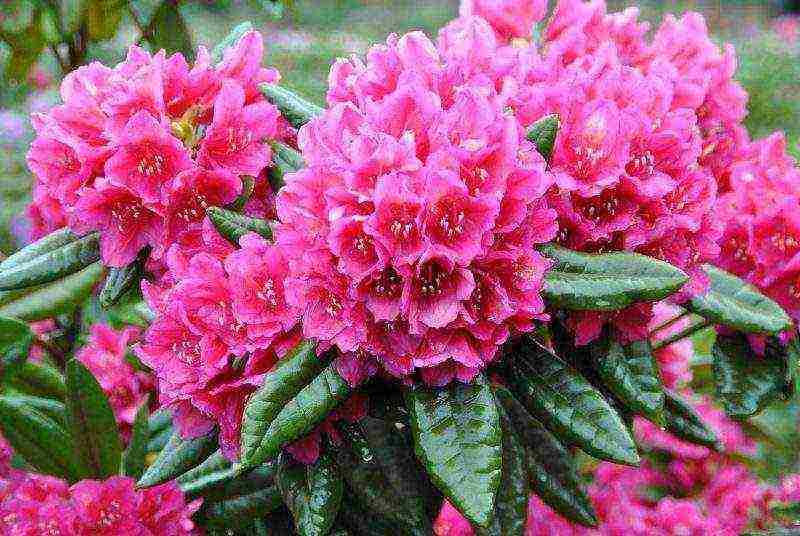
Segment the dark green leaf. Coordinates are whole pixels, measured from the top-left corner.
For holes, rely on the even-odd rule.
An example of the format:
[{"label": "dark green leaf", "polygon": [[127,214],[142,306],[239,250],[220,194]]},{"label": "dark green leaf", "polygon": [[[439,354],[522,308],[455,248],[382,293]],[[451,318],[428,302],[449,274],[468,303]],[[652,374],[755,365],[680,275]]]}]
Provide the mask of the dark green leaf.
[{"label": "dark green leaf", "polygon": [[665,405],[666,429],[677,437],[693,443],[717,449],[721,448],[717,438],[712,429],[706,425],[691,405],[674,392],[665,389]]},{"label": "dark green leaf", "polygon": [[13,396],[14,400],[29,407],[38,411],[53,420],[61,426],[66,428],[68,426],[66,408],[62,402],[48,398],[45,398],[15,393]]},{"label": "dark green leaf", "polygon": [[241,464],[243,468],[255,466],[271,456],[265,456],[261,451],[269,427],[283,408],[314,378],[323,370],[325,362],[316,355],[316,343],[309,341],[303,341],[283,357],[266,375],[263,384],[248,400],[243,413],[241,437]]},{"label": "dark green leaf", "polygon": [[635,341],[624,347],[615,341],[607,340],[602,344],[594,347],[593,352],[595,368],[600,378],[606,386],[632,413],[642,415],[660,426],[664,425],[664,397],[660,374],[651,349],[649,341]]},{"label": "dark green leaf", "polygon": [[129,0],[85,0],[85,17],[86,27],[90,38],[97,41],[101,40],[110,39],[115,36]]},{"label": "dark green leaf", "polygon": [[516,398],[506,388],[495,385],[494,389],[497,397],[524,446],[530,485],[535,494],[558,513],[573,522],[589,527],[595,527],[598,522],[592,505],[589,499],[581,488],[576,466],[570,453],[540,422],[533,418]]},{"label": "dark green leaf", "polygon": [[202,516],[210,527],[223,529],[227,532],[235,528],[240,528],[249,524],[253,521],[279,508],[282,503],[282,498],[277,486],[271,485],[251,492],[208,504],[204,506]]},{"label": "dark green leaf", "polygon": [[89,370],[78,359],[72,359],[67,363],[66,370],[67,399],[66,401],[69,429],[75,440],[78,456],[90,470],[92,478],[103,479],[119,473],[122,451],[122,443],[113,411],[102,388]]},{"label": "dark green leaf", "polygon": [[247,216],[219,207],[209,207],[207,214],[214,225],[217,231],[233,244],[238,247],[240,238],[250,232],[255,232],[268,240],[272,240],[272,230],[268,221]]},{"label": "dark green leaf", "polygon": [[0,290],[13,290],[30,287],[55,281],[68,275],[76,273],[100,258],[98,233],[93,233],[75,241],[6,270],[0,271]]},{"label": "dark green leaf", "polygon": [[236,475],[232,464],[224,455],[221,450],[217,450],[199,465],[178,477],[176,480],[185,494],[190,495],[197,495],[210,488],[221,484],[231,479]]},{"label": "dark green leaf", "polygon": [[179,431],[175,431],[165,446],[137,483],[137,487],[142,488],[151,487],[175,478],[200,464],[204,460],[217,448],[217,433],[213,432],[206,435],[191,439],[183,439]]},{"label": "dark green leaf", "polygon": [[373,458],[364,460],[352,443],[345,443],[333,453],[344,478],[358,501],[374,514],[389,521],[399,535],[426,536],[432,533],[432,526],[426,514],[424,498],[427,494],[421,469],[414,460],[411,446],[393,424],[366,416],[360,423],[367,449]]},{"label": "dark green leaf", "polygon": [[104,269],[100,262],[96,262],[79,271],[64,278],[41,286],[33,291],[0,306],[0,316],[17,318],[26,321],[33,321],[47,319],[73,310],[89,296],[94,286],[103,277]]},{"label": "dark green leaf", "polygon": [[557,114],[543,116],[529,127],[526,135],[527,139],[536,145],[538,151],[545,160],[549,161],[552,154],[556,139],[560,126],[560,121]]},{"label": "dark green leaf", "polygon": [[277,483],[285,502],[294,518],[296,532],[301,536],[323,536],[330,532],[340,508],[343,490],[343,483],[330,455],[323,451],[315,463],[310,465],[293,462],[288,455],[282,454],[279,460]]},{"label": "dark green leaf", "polygon": [[270,176],[269,178],[272,189],[277,192],[284,186],[286,174],[295,172],[305,167],[306,164],[301,154],[290,147],[280,142],[274,141],[270,143],[273,151],[272,165],[269,170]]},{"label": "dark green leaf", "polygon": [[457,509],[471,522],[482,527],[487,527],[491,521],[497,492],[501,478],[502,449],[499,416],[491,389],[485,379],[479,376],[469,386],[455,382],[445,389],[428,389],[420,387],[408,391],[406,395],[416,452],[434,483]]},{"label": "dark green leaf", "polygon": [[245,461],[241,461],[239,471],[273,458],[278,455],[280,448],[305,436],[324,420],[331,411],[345,400],[351,393],[349,385],[335,370],[333,365],[329,365],[326,369],[303,388],[281,409],[268,428],[256,451]]},{"label": "dark green leaf", "polygon": [[74,441],[63,425],[33,406],[24,398],[9,396],[0,396],[0,428],[4,437],[8,440],[15,452],[38,471],[74,482],[87,476],[88,470],[74,454]]},{"label": "dark green leaf", "polygon": [[27,359],[34,336],[28,325],[13,319],[0,317],[0,380],[4,383],[10,377],[18,372]]},{"label": "dark green leaf", "polygon": [[601,394],[577,371],[554,354],[537,346],[531,340],[523,339],[514,349],[510,357],[511,373],[509,379],[514,391],[529,411],[561,440],[579,447],[592,456],[627,465],[638,465],[639,459],[635,444],[623,422]]},{"label": "dark green leaf", "polygon": [[769,333],[774,334],[790,328],[793,323],[786,313],[777,303],[760,293],[758,289],[730,273],[710,265],[704,265],[703,269],[709,277],[711,282],[710,290],[705,294],[694,298],[686,305],[690,310],[718,324],[726,325],[747,333]]},{"label": "dark green leaf", "polygon": [[110,268],[103,287],[99,296],[100,305],[105,309],[107,309],[119,302],[121,298],[140,283],[144,270],[144,264],[149,254],[149,249],[144,249],[133,262],[122,268]]},{"label": "dark green leaf", "polygon": [[358,499],[346,490],[343,502],[345,507],[340,509],[339,519],[346,527],[350,529],[355,536],[402,536],[402,532],[398,534],[398,526],[391,521],[374,513],[370,510],[359,503]]},{"label": "dark green leaf", "polygon": [[79,238],[72,233],[69,228],[64,227],[49,234],[21,249],[4,260],[0,264],[0,272],[5,272],[30,261],[37,257],[41,256],[58,249],[67,244],[75,241]]},{"label": "dark green leaf", "polygon": [[146,464],[147,446],[149,439],[148,419],[149,415],[149,402],[145,401],[138,410],[134,421],[130,439],[127,447],[122,456],[122,473],[127,476],[138,479],[142,476]]},{"label": "dark green leaf", "polygon": [[211,52],[212,63],[216,64],[223,59],[226,49],[235,45],[242,36],[253,30],[253,25],[250,21],[246,21],[236,26],[219,44],[217,44]]},{"label": "dark green leaf", "polygon": [[225,206],[225,208],[234,212],[241,212],[252,195],[255,187],[255,179],[251,176],[242,176],[242,192],[233,202]]},{"label": "dark green leaf", "polygon": [[348,444],[349,448],[357,457],[360,462],[364,464],[371,464],[374,460],[374,454],[371,449],[361,424],[357,422],[353,423],[344,420],[336,422],[336,428]]},{"label": "dark green leaf", "polygon": [[298,128],[307,123],[313,118],[322,115],[324,109],[310,102],[293,92],[275,84],[260,84],[259,89],[268,101],[277,107],[285,119],[296,128]]},{"label": "dark green leaf", "polygon": [[38,365],[31,362],[25,362],[20,365],[15,374],[11,377],[6,379],[6,385],[24,394],[63,401],[66,395],[66,386],[59,372],[47,365]]},{"label": "dark green leaf", "polygon": [[651,302],[658,301],[678,291],[688,280],[686,274],[679,269],[665,262],[639,254],[622,252],[599,254],[580,253],[551,244],[540,248],[543,254],[555,261],[552,270],[546,274],[544,294],[552,306],[565,309],[610,311],[622,309],[638,302]]},{"label": "dark green leaf", "polygon": [[187,57],[192,57],[194,50],[190,31],[180,11],[179,2],[168,1],[162,1],[153,16],[148,26],[150,33],[149,40],[155,48],[163,48],[169,53],[180,52]]},{"label": "dark green leaf", "polygon": [[742,419],[749,417],[761,411],[768,403],[781,394],[785,383],[785,361],[773,351],[768,351],[760,357],[751,347],[744,335],[737,334],[730,336],[718,335],[716,344],[713,349],[714,362],[713,366],[716,386],[716,394],[727,414],[733,418]]}]

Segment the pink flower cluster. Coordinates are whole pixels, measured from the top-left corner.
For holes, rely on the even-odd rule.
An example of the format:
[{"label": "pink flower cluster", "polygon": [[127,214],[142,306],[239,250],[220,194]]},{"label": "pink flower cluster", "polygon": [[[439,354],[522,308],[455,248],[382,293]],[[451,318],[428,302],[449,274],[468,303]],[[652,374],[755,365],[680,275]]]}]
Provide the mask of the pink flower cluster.
[{"label": "pink flower cluster", "polygon": [[289,177],[278,197],[278,241],[289,260],[290,276],[286,281],[286,297],[302,313],[303,335],[335,344],[347,357],[342,366],[352,376],[363,377],[379,366],[390,374],[404,379],[418,370],[426,383],[441,385],[455,378],[468,381],[489,362],[512,332],[531,330],[534,319],[546,319],[540,291],[549,262],[533,248],[555,237],[555,212],[546,206],[543,195],[553,182],[544,161],[512,115],[503,108],[502,99],[473,56],[486,52],[487,38],[494,44],[494,35],[471,34],[460,40],[444,32],[436,45],[418,31],[373,47],[365,59],[337,60],[330,73],[329,111],[300,130],[297,140],[309,167]]},{"label": "pink flower cluster", "polygon": [[86,345],[79,349],[75,355],[92,373],[99,383],[108,398],[123,436],[128,438],[138,410],[147,401],[154,386],[153,376],[145,372],[137,371],[126,359],[127,347],[139,337],[139,328],[130,327],[117,331],[103,324],[96,324],[91,327],[89,339]]},{"label": "pink flower cluster", "polygon": [[0,475],[0,533],[17,536],[118,536],[122,534],[134,536],[192,536],[200,534],[190,517],[200,508],[201,499],[187,504],[179,487],[173,482],[143,490],[134,489],[135,479],[124,477],[112,477],[105,481],[85,480],[70,486],[62,480],[48,476],[11,470],[10,474]]},{"label": "pink flower cluster", "polygon": [[262,67],[263,43],[260,33],[251,30],[226,51],[221,62],[213,66],[209,52],[202,46],[192,67],[179,52],[167,58],[163,50],[153,56],[137,46],[130,47],[126,60],[112,69],[96,62],[68,74],[61,85],[62,104],[31,118],[37,135],[28,154],[28,163],[36,178],[33,202],[29,210],[35,237],[67,224],[78,232],[100,230],[102,259],[108,266],[122,266],[132,261],[142,248],[152,246],[152,258],[158,260],[183,234],[198,229],[208,206],[229,204],[242,192],[242,176],[257,177],[270,162],[271,150],[265,140],[286,135],[286,125],[276,109],[258,93],[257,83],[278,81],[279,73]]},{"label": "pink flower cluster", "polygon": [[715,264],[752,283],[781,305],[796,322],[800,322],[800,171],[795,160],[786,153],[786,141],[781,133],[776,133],[765,139],[755,141],[743,147],[730,167],[727,187],[719,198],[717,214],[725,224],[725,231],[720,240],[721,252]]}]

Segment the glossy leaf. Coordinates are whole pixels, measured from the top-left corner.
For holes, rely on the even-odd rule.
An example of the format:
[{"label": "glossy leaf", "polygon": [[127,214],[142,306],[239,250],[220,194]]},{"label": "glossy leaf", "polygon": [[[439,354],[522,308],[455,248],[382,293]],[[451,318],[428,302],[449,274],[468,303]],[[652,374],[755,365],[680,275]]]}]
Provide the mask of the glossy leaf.
[{"label": "glossy leaf", "polygon": [[323,452],[314,464],[308,465],[295,462],[286,454],[282,454],[278,464],[277,483],[284,500],[295,521],[295,531],[301,536],[325,536],[333,526],[341,505],[343,489],[342,477],[337,470],[330,455]]},{"label": "glossy leaf", "polygon": [[544,294],[552,306],[563,309],[612,311],[622,309],[638,302],[654,302],[665,298],[679,290],[688,280],[686,274],[677,268],[665,262],[639,254],[620,252],[601,254],[589,254],[572,251],[552,244],[540,248],[543,254],[555,261],[553,268],[545,276]]},{"label": "glossy leaf", "polygon": [[180,11],[179,3],[171,1],[162,1],[152,17],[148,25],[150,32],[149,40],[156,50],[162,48],[169,53],[181,52],[185,57],[191,57],[194,53],[190,30]]},{"label": "glossy leaf", "polygon": [[133,425],[131,435],[128,445],[122,456],[122,473],[127,476],[138,479],[142,476],[146,464],[147,446],[149,439],[148,416],[149,418],[149,402],[145,401],[138,410]]},{"label": "glossy leaf", "polygon": [[51,233],[28,245],[11,255],[0,263],[0,273],[14,268],[29,261],[58,249],[65,245],[77,240],[78,238],[69,228],[65,227]]},{"label": "glossy leaf", "polygon": [[410,444],[405,441],[401,432],[396,429],[392,423],[367,416],[360,421],[364,441],[372,459],[366,460],[351,442],[347,442],[333,452],[336,461],[349,488],[361,504],[375,515],[387,520],[401,534],[415,536],[427,536],[434,530],[426,514],[424,498],[428,493],[425,487],[424,476],[414,459]]},{"label": "glossy leaf", "polygon": [[529,127],[526,134],[527,139],[536,145],[537,150],[548,163],[554,148],[555,142],[560,126],[560,121],[557,114],[543,116]]},{"label": "glossy leaf", "polygon": [[29,326],[14,319],[0,317],[0,380],[4,381],[19,371],[23,363],[27,360],[31,345],[34,339],[34,335]]},{"label": "glossy leaf", "polygon": [[78,359],[72,359],[67,363],[66,370],[67,397],[66,404],[69,429],[75,440],[78,456],[89,469],[93,478],[102,479],[118,474],[120,466],[123,446],[120,438],[114,413],[101,386],[89,370]]},{"label": "glossy leaf", "polygon": [[245,526],[249,523],[279,508],[282,503],[282,498],[277,486],[273,485],[219,501],[206,504],[203,509],[203,517],[208,526],[215,527],[228,531]]},{"label": "glossy leaf", "polygon": [[674,392],[665,389],[665,407],[666,429],[674,435],[689,442],[717,449],[721,447],[713,430],[708,426],[704,422],[691,405]]},{"label": "glossy leaf", "polygon": [[212,62],[216,64],[223,59],[225,51],[236,44],[240,38],[253,29],[253,24],[249,21],[245,21],[236,26],[226,37],[215,46],[211,53]]},{"label": "glossy leaf", "polygon": [[660,426],[664,424],[664,395],[659,371],[648,340],[635,341],[624,347],[615,341],[609,340],[593,348],[594,365],[598,375],[605,385],[632,413],[642,415]]},{"label": "glossy leaf", "polygon": [[89,296],[94,286],[102,277],[104,273],[104,268],[100,262],[96,262],[78,272],[39,287],[35,290],[0,306],[0,316],[17,318],[26,321],[35,321],[50,318],[72,311]]},{"label": "glossy leaf", "polygon": [[217,450],[197,466],[178,477],[176,480],[185,494],[190,495],[196,495],[201,493],[205,490],[223,483],[233,478],[236,474],[232,463],[224,455],[221,450]]},{"label": "glossy leaf", "polygon": [[269,169],[269,180],[273,191],[278,191],[284,186],[286,174],[295,172],[305,167],[306,164],[301,154],[290,147],[280,142],[274,141],[270,144],[273,150],[272,165]]},{"label": "glossy leaf", "polygon": [[744,335],[737,334],[730,336],[718,335],[713,351],[714,360],[713,365],[717,396],[727,414],[732,418],[743,419],[758,413],[769,403],[782,393],[785,383],[786,363],[770,346],[763,356],[759,356],[752,348]]},{"label": "glossy leaf", "polygon": [[30,287],[53,281],[79,271],[100,258],[99,245],[99,236],[96,232],[86,236],[52,251],[34,258],[7,270],[0,271],[0,290],[13,290]]},{"label": "glossy leaf", "polygon": [[774,334],[790,328],[792,324],[791,320],[784,310],[775,302],[762,294],[753,286],[730,273],[710,265],[704,265],[703,269],[710,279],[710,289],[707,293],[696,297],[686,304],[691,311],[716,323],[725,325],[746,333],[763,333]]},{"label": "glossy leaf", "polygon": [[144,271],[144,264],[149,254],[149,249],[144,249],[135,260],[126,266],[119,268],[110,268],[103,287],[100,292],[99,299],[100,304],[105,310],[119,302],[121,298],[131,290],[139,285]]},{"label": "glossy leaf", "polygon": [[497,493],[501,478],[502,449],[499,416],[491,389],[485,379],[479,376],[468,385],[455,382],[445,389],[430,389],[418,387],[406,393],[407,404],[417,457],[422,462],[435,485],[441,490],[448,499],[469,521],[481,527],[487,527],[491,521]]},{"label": "glossy leaf", "polygon": [[183,439],[179,431],[175,431],[163,449],[141,477],[137,483],[137,487],[142,488],[151,487],[175,478],[200,464],[204,460],[218,447],[216,431],[206,435],[191,439]]},{"label": "glossy leaf", "polygon": [[74,441],[63,425],[33,406],[24,399],[11,396],[0,396],[0,428],[4,437],[11,445],[14,451],[39,472],[65,479],[72,482],[85,478],[89,472],[87,467],[74,454]]},{"label": "glossy leaf", "polygon": [[45,364],[39,365],[28,361],[21,364],[13,376],[6,378],[6,385],[21,393],[33,396],[63,401],[66,395],[66,386],[60,373],[50,366]]},{"label": "glossy leaf", "polygon": [[627,465],[638,465],[639,459],[635,443],[621,419],[604,398],[579,372],[555,355],[538,347],[531,341],[524,339],[514,349],[510,361],[511,373],[509,377],[513,390],[528,410],[561,440],[579,447],[592,456]]},{"label": "glossy leaf", "polygon": [[315,117],[322,115],[324,109],[310,102],[291,91],[278,85],[272,84],[262,84],[258,87],[267,100],[278,108],[284,118],[294,127],[298,128],[307,123]]},{"label": "glossy leaf", "polygon": [[265,220],[250,217],[219,207],[209,207],[207,214],[217,230],[221,234],[229,241],[238,247],[239,239],[246,234],[250,232],[255,232],[268,240],[272,240],[272,230],[269,223]]},{"label": "glossy leaf", "polygon": [[283,408],[291,400],[323,370],[325,362],[317,356],[315,343],[311,341],[303,341],[289,352],[266,374],[262,386],[247,400],[242,419],[240,464],[243,468],[252,467],[268,458],[260,452],[269,427]]},{"label": "glossy leaf", "polygon": [[517,399],[504,387],[495,385],[494,388],[497,399],[502,406],[520,439],[525,449],[525,457],[531,489],[544,502],[561,515],[573,522],[589,527],[595,527],[598,522],[595,511],[588,497],[581,488],[576,466],[570,453],[540,422],[533,418]]},{"label": "glossy leaf", "polygon": [[224,207],[225,208],[234,212],[241,212],[251,197],[253,193],[255,185],[255,179],[251,176],[241,176],[242,184],[242,190],[238,197],[232,202]]}]

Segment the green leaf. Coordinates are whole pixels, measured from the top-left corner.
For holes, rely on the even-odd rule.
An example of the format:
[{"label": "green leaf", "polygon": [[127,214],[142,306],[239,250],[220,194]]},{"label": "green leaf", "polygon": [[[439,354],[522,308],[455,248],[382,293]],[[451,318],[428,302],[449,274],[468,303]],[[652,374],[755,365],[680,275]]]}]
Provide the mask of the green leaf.
[{"label": "green leaf", "polygon": [[40,55],[46,44],[46,38],[42,31],[42,13],[37,13],[35,19],[25,30],[18,33],[9,33],[5,31],[0,31],[0,38],[9,46],[11,53],[5,64],[5,78],[21,82],[25,82],[31,68],[38,60]]},{"label": "green leaf", "polygon": [[14,300],[0,306],[0,316],[17,318],[26,321],[35,321],[49,318],[72,311],[89,296],[94,286],[103,277],[104,269],[100,262],[96,262],[79,271],[64,278],[44,285]]},{"label": "green leaf", "polygon": [[392,423],[366,416],[359,423],[370,459],[364,459],[360,448],[351,443],[344,444],[333,452],[337,463],[351,491],[369,511],[391,523],[401,535],[426,536],[434,531],[426,514],[424,497],[428,495],[421,469],[414,460],[410,445]]},{"label": "green leaf", "polygon": [[26,399],[12,396],[0,396],[0,428],[4,437],[8,440],[15,452],[38,471],[74,482],[87,476],[88,470],[74,454],[74,441],[62,424],[31,405]]},{"label": "green leaf", "polygon": [[179,431],[175,431],[163,449],[141,477],[137,483],[137,487],[142,488],[152,487],[177,477],[200,464],[204,460],[218,447],[216,431],[203,436],[191,439],[183,439]]},{"label": "green leaf", "polygon": [[110,268],[103,287],[100,292],[99,297],[100,304],[103,309],[107,309],[118,303],[122,297],[139,284],[144,272],[144,264],[149,254],[149,249],[143,249],[135,260],[126,266],[119,268]]},{"label": "green leaf", "polygon": [[66,395],[66,386],[59,372],[53,368],[47,365],[38,365],[31,362],[24,362],[19,367],[14,375],[4,381],[6,386],[12,388],[18,392],[33,396],[58,400],[63,401]]},{"label": "green leaf", "polygon": [[277,482],[285,503],[294,518],[296,532],[301,536],[325,536],[333,526],[340,508],[343,491],[343,481],[328,453],[322,452],[314,464],[309,465],[293,462],[288,455],[282,454],[279,460]]},{"label": "green leaf", "polygon": [[594,366],[600,378],[608,389],[633,413],[641,415],[660,426],[664,426],[664,395],[659,371],[648,340],[633,342],[624,347],[615,341],[607,340],[603,344],[593,347]]},{"label": "green leaf", "polygon": [[581,488],[576,466],[570,453],[540,422],[533,418],[509,390],[501,386],[493,385],[495,394],[524,446],[530,485],[535,494],[544,502],[561,515],[573,522],[589,527],[595,527],[598,523],[595,511],[589,499]]},{"label": "green leaf", "polygon": [[278,108],[284,118],[288,120],[290,124],[296,128],[299,128],[315,117],[322,115],[324,109],[310,102],[291,91],[278,85],[265,83],[259,86],[261,93],[265,96],[267,100]]},{"label": "green leaf", "polygon": [[190,31],[181,13],[179,3],[171,1],[162,1],[148,24],[150,35],[148,39],[155,49],[163,48],[169,53],[181,52],[185,57],[193,57],[194,51]]},{"label": "green leaf", "polygon": [[511,422],[502,405],[498,404],[502,434],[502,472],[501,483],[498,491],[494,517],[489,529],[478,529],[476,534],[488,536],[524,536],[527,517],[528,498],[530,490],[525,448],[517,435]]},{"label": "green leaf", "polygon": [[665,405],[666,429],[675,436],[690,442],[720,450],[720,444],[714,432],[701,418],[690,404],[677,394],[665,388]]},{"label": "green leaf", "polygon": [[176,479],[181,488],[186,495],[197,495],[208,489],[221,484],[233,478],[236,473],[232,464],[224,455],[221,450],[217,450],[199,465],[183,474]]},{"label": "green leaf", "polygon": [[245,468],[254,466],[269,458],[261,452],[269,427],[286,404],[291,400],[323,370],[325,362],[316,355],[316,344],[311,341],[303,341],[284,356],[265,376],[263,385],[249,398],[245,406],[242,419],[240,464]]},{"label": "green leaf", "polygon": [[417,456],[425,467],[433,482],[456,508],[471,522],[481,527],[487,527],[491,521],[497,492],[501,478],[502,449],[499,416],[492,392],[486,380],[479,376],[469,386],[455,382],[445,389],[429,389],[418,387],[406,393],[407,403]]},{"label": "green leaf", "polygon": [[14,319],[0,317],[0,381],[4,383],[9,378],[18,372],[27,359],[34,337],[33,333],[27,324],[18,321]]},{"label": "green leaf", "polygon": [[759,292],[754,286],[727,272],[711,265],[704,265],[703,269],[710,279],[710,288],[708,292],[691,300],[686,306],[691,311],[716,323],[725,325],[746,333],[760,333],[775,334],[792,327],[792,320],[779,305]]},{"label": "green leaf", "polygon": [[129,0],[86,0],[85,5],[85,22],[89,37],[93,40],[97,41],[113,38],[116,34]]},{"label": "green leaf", "polygon": [[265,220],[250,217],[219,207],[209,207],[207,214],[214,225],[217,231],[233,244],[238,247],[240,238],[250,232],[255,232],[268,240],[272,240],[272,230],[269,223]]},{"label": "green leaf", "polygon": [[98,233],[93,233],[75,241],[6,270],[0,271],[0,290],[16,290],[54,281],[79,271],[96,261],[100,258]]},{"label": "green leaf", "polygon": [[668,263],[636,253],[618,252],[602,254],[585,254],[550,244],[540,248],[543,254],[556,262],[545,278],[544,295],[553,307],[575,310],[589,310],[612,311],[622,309],[638,302],[654,302],[666,298],[680,289],[689,280],[684,272]]},{"label": "green leaf", "polygon": [[241,176],[242,184],[242,193],[232,202],[224,207],[234,212],[241,212],[252,195],[255,187],[255,179],[251,176]]},{"label": "green leaf", "polygon": [[4,272],[58,249],[78,239],[69,228],[65,227],[51,233],[28,245],[11,255],[0,263],[0,272]]},{"label": "green leaf", "polygon": [[555,114],[543,116],[529,127],[526,135],[527,139],[536,145],[537,150],[548,163],[553,151],[555,142],[560,126],[559,116]]},{"label": "green leaf", "polygon": [[272,421],[257,448],[247,459],[240,462],[239,471],[276,457],[282,447],[308,434],[327,417],[330,412],[347,398],[351,392],[349,385],[335,370],[334,365],[330,365],[299,392],[279,412]]},{"label": "green leaf", "polygon": [[579,373],[554,354],[539,347],[525,337],[514,349],[509,361],[511,373],[509,380],[514,391],[529,411],[561,440],[579,447],[592,456],[618,463],[636,466],[640,462],[636,446],[623,422],[601,394]]},{"label": "green leaf", "polygon": [[138,410],[134,421],[130,439],[127,447],[122,456],[122,473],[127,476],[138,479],[142,476],[146,464],[147,446],[149,438],[148,420],[149,414],[149,401],[145,401]]},{"label": "green leaf", "polygon": [[245,21],[238,25],[221,41],[213,48],[211,55],[212,63],[217,64],[223,59],[225,50],[235,45],[242,36],[254,29],[253,24],[249,21]]},{"label": "green leaf", "polygon": [[69,428],[76,442],[77,455],[90,470],[93,478],[104,479],[119,473],[123,447],[114,414],[102,388],[89,370],[78,359],[72,359],[67,363],[66,372],[67,398],[66,402]]},{"label": "green leaf", "polygon": [[277,192],[285,185],[285,174],[296,172],[306,167],[306,164],[301,154],[285,144],[273,140],[270,144],[273,150],[272,165],[269,169],[269,178],[272,189]]},{"label": "green leaf", "polygon": [[219,501],[206,504],[203,509],[202,516],[208,526],[221,529],[228,533],[234,528],[240,528],[261,517],[279,508],[282,503],[282,498],[277,486],[272,485],[235,496]]},{"label": "green leaf", "polygon": [[761,411],[764,407],[781,394],[785,384],[786,362],[769,347],[763,356],[759,356],[751,347],[745,336],[740,334],[730,336],[718,335],[716,344],[713,349],[714,362],[713,366],[716,388],[716,394],[727,414],[734,419],[744,419]]},{"label": "green leaf", "polygon": [[45,398],[15,393],[12,397],[20,403],[26,405],[52,419],[61,426],[66,428],[68,426],[66,408],[62,402],[48,398]]}]

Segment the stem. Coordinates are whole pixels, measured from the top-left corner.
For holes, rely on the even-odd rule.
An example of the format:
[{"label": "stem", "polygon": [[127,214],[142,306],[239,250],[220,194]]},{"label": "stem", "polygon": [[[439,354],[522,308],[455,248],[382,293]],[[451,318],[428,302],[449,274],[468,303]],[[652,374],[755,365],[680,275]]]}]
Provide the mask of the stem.
[{"label": "stem", "polygon": [[56,362],[60,369],[64,370],[66,365],[67,357],[66,353],[51,342],[37,335],[35,338],[35,344],[37,344],[44,348]]},{"label": "stem", "polygon": [[676,316],[660,324],[654,328],[650,332],[651,336],[655,333],[673,325],[677,322],[686,317],[692,314],[690,311],[685,310]]},{"label": "stem", "polygon": [[658,341],[652,344],[652,351],[656,351],[672,344],[680,340],[693,335],[711,324],[705,319],[703,319],[699,322],[691,325],[665,339]]},{"label": "stem", "polygon": [[58,64],[62,71],[62,74],[66,75],[69,71],[69,67],[58,51],[56,45],[51,44],[50,49],[53,54],[57,60]]}]

